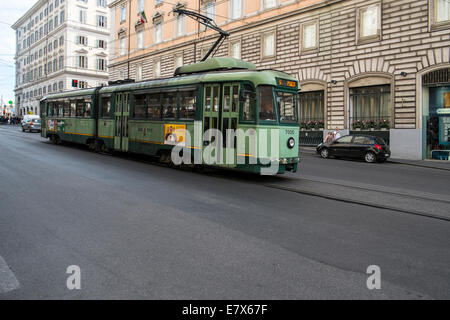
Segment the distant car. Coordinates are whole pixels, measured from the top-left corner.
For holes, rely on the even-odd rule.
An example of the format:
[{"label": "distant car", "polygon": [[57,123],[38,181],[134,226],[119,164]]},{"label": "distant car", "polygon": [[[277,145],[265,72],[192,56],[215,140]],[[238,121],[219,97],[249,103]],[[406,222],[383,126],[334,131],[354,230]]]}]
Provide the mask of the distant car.
[{"label": "distant car", "polygon": [[22,125],[26,123],[28,121],[26,120],[35,119],[40,119],[39,115],[25,115],[22,120],[21,123]]},{"label": "distant car", "polygon": [[22,124],[22,131],[24,131],[24,132],[28,130],[30,132],[37,131],[35,132],[40,132],[41,130],[41,124],[40,119],[36,119],[36,118],[34,119],[29,119],[25,121],[26,122]]},{"label": "distant car", "polygon": [[323,158],[335,157],[336,158],[355,158],[364,159],[366,162],[371,163],[377,161],[381,163],[386,161],[390,157],[391,153],[389,147],[382,138],[374,136],[362,135],[348,135],[338,139],[331,143],[322,143],[317,146],[316,150],[319,155]]}]

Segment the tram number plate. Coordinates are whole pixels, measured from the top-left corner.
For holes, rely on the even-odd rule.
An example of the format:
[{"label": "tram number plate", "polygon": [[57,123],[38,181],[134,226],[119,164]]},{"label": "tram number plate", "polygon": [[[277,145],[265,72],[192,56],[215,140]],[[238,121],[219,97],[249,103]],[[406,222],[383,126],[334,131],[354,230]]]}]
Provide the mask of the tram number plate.
[{"label": "tram number plate", "polygon": [[285,132],[287,135],[291,135],[295,134],[295,130],[285,130]]}]

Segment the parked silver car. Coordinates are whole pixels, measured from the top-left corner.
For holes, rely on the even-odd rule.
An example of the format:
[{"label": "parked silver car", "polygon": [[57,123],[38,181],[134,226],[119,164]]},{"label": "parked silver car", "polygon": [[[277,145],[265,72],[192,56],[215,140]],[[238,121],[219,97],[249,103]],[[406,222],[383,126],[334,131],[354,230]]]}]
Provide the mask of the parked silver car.
[{"label": "parked silver car", "polygon": [[41,130],[41,123],[40,119],[28,119],[22,123],[22,131],[27,131],[27,129],[30,132],[36,131],[34,132],[40,132]]}]

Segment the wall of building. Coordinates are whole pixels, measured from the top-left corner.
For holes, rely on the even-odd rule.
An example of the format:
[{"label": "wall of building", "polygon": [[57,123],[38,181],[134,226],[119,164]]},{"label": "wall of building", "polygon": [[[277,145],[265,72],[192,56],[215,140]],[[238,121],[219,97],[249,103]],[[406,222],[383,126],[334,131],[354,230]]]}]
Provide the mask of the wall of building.
[{"label": "wall of building", "polygon": [[[108,83],[109,76],[107,70],[101,71],[97,70],[97,59],[105,59],[105,66],[108,62],[108,49],[97,49],[97,40],[108,42],[110,35],[110,28],[108,24],[111,20],[107,6],[100,6],[98,1],[58,0],[40,0],[12,26],[17,35],[16,70],[16,103],[18,109],[24,111],[31,110],[35,113],[39,113],[39,100],[49,93],[48,86],[52,87],[52,93],[55,83],[57,92],[76,89],[72,87],[72,80],[86,81],[90,87]],[[54,20],[58,15],[58,26],[46,35],[44,33],[24,48],[22,40],[27,40],[29,35],[40,31],[50,20]],[[88,68],[79,68],[77,59],[81,55],[86,56],[88,60]],[[52,68],[52,72],[45,73],[45,65],[54,60],[57,59],[57,69]],[[97,20],[99,15],[107,17],[106,27],[97,27]],[[81,35],[88,38],[88,44],[84,46],[79,44],[77,38]],[[80,22],[80,9],[86,10],[86,22]],[[23,75],[33,70],[33,77],[28,81],[23,81]],[[58,45],[57,49],[49,50],[49,44],[56,40]],[[33,56],[31,63],[24,64],[24,59]],[[39,76],[39,67],[43,69]],[[38,52],[38,59],[33,58]],[[60,58],[64,62],[60,66]],[[34,78],[34,70],[38,72]],[[48,51],[45,55],[44,46]],[[29,26],[32,20],[34,25]],[[49,10],[51,5],[54,10]]]}]

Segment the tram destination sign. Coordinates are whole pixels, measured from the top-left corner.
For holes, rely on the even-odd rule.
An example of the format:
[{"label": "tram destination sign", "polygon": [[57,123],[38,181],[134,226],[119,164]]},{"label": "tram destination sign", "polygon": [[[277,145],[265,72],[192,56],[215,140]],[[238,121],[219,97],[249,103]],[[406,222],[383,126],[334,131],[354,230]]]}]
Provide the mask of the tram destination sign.
[{"label": "tram destination sign", "polygon": [[290,80],[277,78],[277,82],[278,86],[290,88],[294,89],[298,89],[298,83],[299,82]]}]

